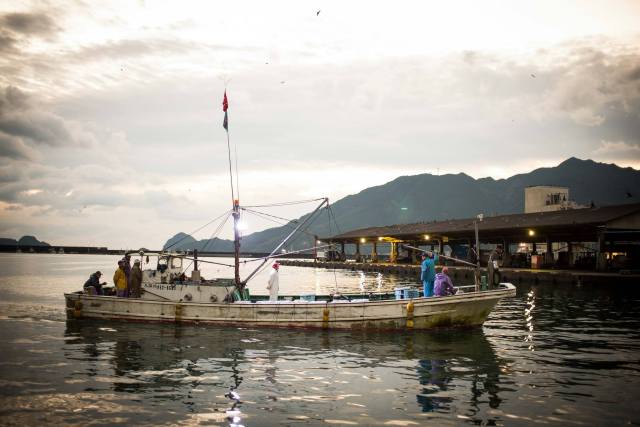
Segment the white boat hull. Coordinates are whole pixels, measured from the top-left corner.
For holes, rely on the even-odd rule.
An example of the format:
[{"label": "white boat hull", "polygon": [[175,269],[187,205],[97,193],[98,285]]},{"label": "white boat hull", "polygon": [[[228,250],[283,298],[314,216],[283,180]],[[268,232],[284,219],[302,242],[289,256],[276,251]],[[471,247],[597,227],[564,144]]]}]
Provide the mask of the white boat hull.
[{"label": "white boat hull", "polygon": [[444,297],[419,298],[400,300],[333,302],[280,301],[274,302],[206,303],[157,301],[106,296],[94,296],[81,293],[65,294],[68,317],[78,319],[95,319],[232,325],[254,327],[289,327],[339,329],[428,329],[440,327],[467,326],[480,326],[500,299],[515,296],[515,287],[510,284],[501,284],[499,289]]}]

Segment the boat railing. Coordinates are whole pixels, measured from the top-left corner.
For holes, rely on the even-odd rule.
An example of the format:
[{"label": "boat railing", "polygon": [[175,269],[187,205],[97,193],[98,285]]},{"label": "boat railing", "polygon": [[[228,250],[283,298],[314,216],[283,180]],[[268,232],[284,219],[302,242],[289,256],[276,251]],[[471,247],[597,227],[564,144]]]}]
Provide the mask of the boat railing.
[{"label": "boat railing", "polygon": [[467,285],[463,286],[454,286],[454,289],[456,289],[458,293],[464,293],[475,292],[476,288],[476,286],[474,285]]}]

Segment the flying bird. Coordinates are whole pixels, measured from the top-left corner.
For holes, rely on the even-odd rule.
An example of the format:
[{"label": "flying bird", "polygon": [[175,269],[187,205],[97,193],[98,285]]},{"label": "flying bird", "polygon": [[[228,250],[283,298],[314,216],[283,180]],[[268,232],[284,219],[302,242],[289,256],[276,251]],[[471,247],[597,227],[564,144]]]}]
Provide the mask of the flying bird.
[{"label": "flying bird", "polygon": [[532,78],[536,78],[536,75],[532,73],[530,74]]},{"label": "flying bird", "polygon": [[628,190],[626,193],[627,198],[629,198],[633,197],[633,196]]},{"label": "flying bird", "polygon": [[321,11],[322,10],[318,10],[316,13],[316,16],[320,16],[319,15]]},{"label": "flying bird", "polygon": [[284,84],[285,84],[285,81],[282,81],[279,83]]}]

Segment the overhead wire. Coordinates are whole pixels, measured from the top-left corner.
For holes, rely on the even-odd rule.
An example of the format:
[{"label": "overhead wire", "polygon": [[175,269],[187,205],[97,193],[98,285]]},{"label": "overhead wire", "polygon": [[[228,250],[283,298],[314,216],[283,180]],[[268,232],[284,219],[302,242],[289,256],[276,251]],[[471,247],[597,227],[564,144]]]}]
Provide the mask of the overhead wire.
[{"label": "overhead wire", "polygon": [[[181,242],[188,237],[196,233],[221,218],[225,215],[229,215],[231,211],[232,210],[227,210],[227,211],[200,227],[188,234],[187,234],[183,237],[177,241],[168,246],[163,250],[167,250],[179,243]],[[225,221],[226,223],[226,218]]]},{"label": "overhead wire", "polygon": [[254,208],[269,207],[286,206],[300,204],[309,203],[324,200],[324,198],[319,198],[315,199],[310,199],[297,201],[281,202],[271,204],[257,205],[252,205],[244,206],[244,208]]},{"label": "overhead wire", "polygon": [[[266,213],[242,208],[247,212],[255,215],[261,218],[283,226],[290,228],[294,228],[292,224],[296,224],[300,222],[297,220],[290,220],[285,218],[281,218],[273,215],[267,214]],[[303,233],[309,236],[313,236],[315,239],[315,234],[304,231]],[[280,222],[271,218],[276,218],[286,222]]]}]

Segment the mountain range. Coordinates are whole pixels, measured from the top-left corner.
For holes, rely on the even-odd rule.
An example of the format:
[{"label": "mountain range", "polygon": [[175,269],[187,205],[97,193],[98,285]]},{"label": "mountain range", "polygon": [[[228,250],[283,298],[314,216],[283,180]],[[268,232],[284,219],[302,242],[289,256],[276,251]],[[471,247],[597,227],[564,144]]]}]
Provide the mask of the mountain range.
[{"label": "mountain range", "polygon": [[33,236],[24,236],[17,240],[10,238],[0,238],[0,245],[15,246],[51,246],[46,242],[40,241]]},{"label": "mountain range", "polygon": [[[615,165],[574,158],[570,158],[554,167],[541,168],[505,179],[482,178],[475,179],[463,173],[440,175],[424,174],[399,177],[385,184],[366,189],[337,201],[331,206],[338,228],[329,226],[328,221],[316,222],[307,230],[310,234],[301,236],[286,246],[286,250],[296,250],[313,246],[313,234],[326,237],[355,229],[378,226],[424,222],[457,218],[469,218],[481,213],[488,215],[519,213],[524,212],[524,189],[529,186],[544,185],[568,187],[571,200],[587,205],[592,203],[598,206],[640,202],[640,171]],[[244,236],[242,240],[242,252],[269,252],[279,244],[295,225],[294,220],[286,226],[275,227]],[[233,241],[218,238],[198,240],[184,233],[178,233],[166,242],[164,249],[183,238],[171,249],[182,250],[192,249],[229,252],[233,250]],[[303,221],[308,214],[298,219]]]}]

